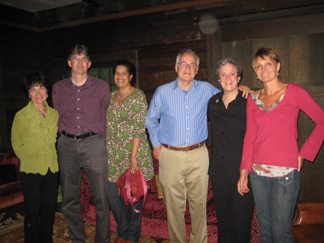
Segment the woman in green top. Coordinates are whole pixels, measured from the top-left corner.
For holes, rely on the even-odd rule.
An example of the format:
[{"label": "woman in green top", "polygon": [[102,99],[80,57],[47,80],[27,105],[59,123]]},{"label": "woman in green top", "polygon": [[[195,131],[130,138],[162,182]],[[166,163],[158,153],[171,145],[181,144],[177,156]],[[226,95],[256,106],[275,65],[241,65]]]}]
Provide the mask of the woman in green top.
[{"label": "woman in green top", "polygon": [[24,198],[25,211],[24,230],[25,243],[53,243],[52,237],[58,187],[58,173],[59,169],[56,150],[55,146],[58,128],[57,125],[59,115],[57,111],[48,106],[46,101],[50,87],[43,74],[39,72],[33,72],[26,76],[23,83],[25,90],[28,94],[31,101],[24,108],[17,112],[13,121],[11,138],[14,151],[21,161],[20,171],[21,175],[21,186]]},{"label": "woman in green top", "polygon": [[[147,103],[145,95],[143,91],[132,86],[131,83],[135,78],[136,71],[134,65],[126,60],[117,62],[114,66],[114,80],[119,89],[111,94],[111,100],[107,115],[107,144],[108,156],[109,178],[109,191],[108,196],[111,209],[118,226],[117,230],[118,234],[117,243],[126,242],[138,242],[141,234],[141,228],[142,212],[136,213],[130,204],[127,210],[123,197],[118,195],[117,179],[129,168],[132,173],[141,168],[146,180],[151,180],[154,176],[154,172],[151,151],[147,138],[145,128],[145,119],[147,111]],[[135,209],[140,210],[143,208],[143,200],[133,205]]]}]

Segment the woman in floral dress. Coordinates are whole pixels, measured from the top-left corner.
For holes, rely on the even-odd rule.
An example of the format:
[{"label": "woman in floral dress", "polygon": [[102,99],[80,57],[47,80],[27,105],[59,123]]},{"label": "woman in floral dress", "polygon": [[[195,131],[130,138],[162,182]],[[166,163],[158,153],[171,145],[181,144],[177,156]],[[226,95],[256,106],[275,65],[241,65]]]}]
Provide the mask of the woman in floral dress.
[{"label": "woman in floral dress", "polygon": [[[114,66],[114,80],[119,89],[111,93],[111,101],[107,116],[107,143],[109,170],[109,194],[108,194],[110,206],[118,226],[117,230],[118,234],[117,243],[126,242],[138,242],[141,234],[141,227],[142,213],[136,213],[130,204],[127,210],[123,197],[118,194],[117,180],[128,168],[133,173],[141,168],[146,180],[151,180],[154,176],[153,162],[149,143],[147,139],[145,128],[145,119],[148,107],[145,95],[143,91],[134,87],[131,85],[135,79],[136,70],[133,64],[125,59],[117,62]],[[143,200],[133,205],[135,209],[140,210],[143,208]]]}]

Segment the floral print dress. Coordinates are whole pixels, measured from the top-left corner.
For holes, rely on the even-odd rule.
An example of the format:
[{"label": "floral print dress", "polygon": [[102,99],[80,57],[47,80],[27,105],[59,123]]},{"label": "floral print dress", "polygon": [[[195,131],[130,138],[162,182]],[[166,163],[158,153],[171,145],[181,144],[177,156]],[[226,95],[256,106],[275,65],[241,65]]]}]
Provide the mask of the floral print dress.
[{"label": "floral print dress", "polygon": [[147,181],[154,177],[154,172],[152,155],[150,146],[147,137],[145,127],[145,119],[148,107],[147,101],[144,92],[139,89],[135,89],[132,93],[122,104],[118,106],[114,104],[113,100],[118,91],[114,91],[111,95],[111,102],[107,114],[107,138],[106,147],[108,152],[109,180],[111,182],[116,182],[119,177],[129,168],[130,162],[130,158],[132,147],[132,142],[133,138],[140,138],[141,142],[136,157],[138,165],[142,170],[144,176]]}]

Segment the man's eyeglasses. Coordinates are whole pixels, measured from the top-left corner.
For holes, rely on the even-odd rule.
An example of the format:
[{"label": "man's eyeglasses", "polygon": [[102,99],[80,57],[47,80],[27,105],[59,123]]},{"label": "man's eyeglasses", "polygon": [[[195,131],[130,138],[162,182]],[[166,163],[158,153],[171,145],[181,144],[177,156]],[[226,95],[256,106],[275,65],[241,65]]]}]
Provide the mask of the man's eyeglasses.
[{"label": "man's eyeglasses", "polygon": [[187,68],[188,65],[190,69],[196,69],[197,67],[197,65],[193,63],[188,64],[184,62],[182,63],[178,63],[179,67],[184,69]]},{"label": "man's eyeglasses", "polygon": [[88,62],[89,60],[89,58],[85,57],[80,58],[79,56],[76,56],[72,58],[72,61],[76,63],[81,61],[82,62]]}]

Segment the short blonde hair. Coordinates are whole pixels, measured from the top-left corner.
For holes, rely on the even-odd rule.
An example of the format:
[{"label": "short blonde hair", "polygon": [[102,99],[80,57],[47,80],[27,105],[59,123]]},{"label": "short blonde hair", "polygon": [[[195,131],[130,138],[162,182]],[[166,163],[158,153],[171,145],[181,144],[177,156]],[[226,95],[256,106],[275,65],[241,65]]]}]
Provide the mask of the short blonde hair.
[{"label": "short blonde hair", "polygon": [[256,61],[260,56],[263,60],[264,59],[267,57],[273,60],[277,63],[279,63],[280,62],[279,57],[271,48],[267,48],[261,47],[254,55],[252,64],[253,70],[255,67]]}]

